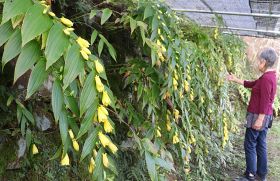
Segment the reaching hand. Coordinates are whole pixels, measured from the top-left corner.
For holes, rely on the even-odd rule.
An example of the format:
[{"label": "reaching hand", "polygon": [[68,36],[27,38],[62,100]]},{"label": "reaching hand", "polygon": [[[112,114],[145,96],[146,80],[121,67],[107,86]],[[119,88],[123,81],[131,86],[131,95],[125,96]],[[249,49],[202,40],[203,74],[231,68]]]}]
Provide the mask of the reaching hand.
[{"label": "reaching hand", "polygon": [[236,79],[237,79],[235,75],[231,74],[230,74],[228,75],[227,75],[226,79],[229,81],[236,81]]}]

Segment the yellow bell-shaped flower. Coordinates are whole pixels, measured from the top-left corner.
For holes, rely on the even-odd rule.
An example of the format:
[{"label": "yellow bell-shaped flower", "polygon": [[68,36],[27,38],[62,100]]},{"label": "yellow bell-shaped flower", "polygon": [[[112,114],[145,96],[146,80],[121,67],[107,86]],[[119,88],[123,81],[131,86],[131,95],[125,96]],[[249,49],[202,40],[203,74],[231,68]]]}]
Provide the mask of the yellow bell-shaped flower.
[{"label": "yellow bell-shaped flower", "polygon": [[99,74],[103,72],[104,70],[104,68],[102,64],[97,60],[93,61],[95,62],[95,66],[96,70]]},{"label": "yellow bell-shaped flower", "polygon": [[104,114],[108,116],[109,115],[107,110],[104,106],[100,105],[99,108]]},{"label": "yellow bell-shaped flower", "polygon": [[170,131],[171,129],[171,125],[170,121],[167,121],[166,126],[167,131]]},{"label": "yellow bell-shaped flower", "polygon": [[74,139],[74,135],[72,130],[70,129],[69,128],[68,132],[71,139]]},{"label": "yellow bell-shaped flower", "polygon": [[111,133],[113,130],[113,128],[111,124],[107,118],[105,121],[104,119],[104,129],[106,133]]},{"label": "yellow bell-shaped flower", "polygon": [[103,147],[104,147],[108,146],[111,142],[108,137],[101,132],[99,132],[98,135],[100,141]]},{"label": "yellow bell-shaped flower", "polygon": [[107,91],[105,91],[103,92],[102,101],[103,105],[108,106],[110,103],[111,105],[111,101],[109,96],[108,95]]},{"label": "yellow bell-shaped flower", "polygon": [[84,51],[87,55],[91,55],[91,51],[86,47],[83,47],[81,48],[83,52]]},{"label": "yellow bell-shaped flower", "polygon": [[109,166],[109,161],[107,155],[107,153],[103,153],[102,156],[103,164],[107,169]]},{"label": "yellow bell-shaped flower", "polygon": [[94,170],[95,166],[95,162],[93,158],[91,157],[90,163],[88,169],[89,173],[92,174]]},{"label": "yellow bell-shaped flower", "polygon": [[68,27],[72,27],[73,26],[73,22],[70,20],[66,18],[62,17],[61,19],[60,17],[60,21],[65,25]]},{"label": "yellow bell-shaped flower", "polygon": [[80,52],[82,56],[85,60],[88,60],[89,58],[88,54],[84,51],[82,50],[80,50]]},{"label": "yellow bell-shaped flower", "polygon": [[116,145],[111,142],[111,144],[110,142],[108,146],[109,148],[112,152],[114,155],[118,150],[118,149]]},{"label": "yellow bell-shaped flower", "polygon": [[73,30],[74,32],[74,28],[66,28],[63,30],[64,34],[69,35],[70,35]]},{"label": "yellow bell-shaped flower", "polygon": [[188,81],[184,80],[184,88],[186,92],[189,92],[189,85]]},{"label": "yellow bell-shaped flower", "polygon": [[74,150],[77,151],[79,151],[79,146],[78,142],[74,139],[72,141]]},{"label": "yellow bell-shaped flower", "polygon": [[106,113],[106,111],[105,113],[102,107],[104,106],[99,106],[97,110],[98,118],[98,120],[100,123],[103,122],[108,119]]},{"label": "yellow bell-shaped flower", "polygon": [[80,37],[78,37],[76,41],[80,46],[80,47],[84,47],[88,48],[90,44],[88,41]]},{"label": "yellow bell-shaped flower", "polygon": [[100,77],[96,75],[95,77],[96,87],[97,91],[99,92],[103,92],[104,90],[104,86],[102,82],[101,81]]},{"label": "yellow bell-shaped flower", "polygon": [[67,166],[70,165],[70,162],[68,154],[67,153],[61,161],[61,165],[63,166]]},{"label": "yellow bell-shaped flower", "polygon": [[173,137],[173,144],[177,144],[179,141],[178,134],[176,132],[175,135]]},{"label": "yellow bell-shaped flower", "polygon": [[174,113],[175,119],[178,120],[180,115],[179,116],[180,112],[176,109],[175,108]]},{"label": "yellow bell-shaped flower", "polygon": [[39,153],[37,146],[34,144],[32,146],[32,154],[34,155]]}]

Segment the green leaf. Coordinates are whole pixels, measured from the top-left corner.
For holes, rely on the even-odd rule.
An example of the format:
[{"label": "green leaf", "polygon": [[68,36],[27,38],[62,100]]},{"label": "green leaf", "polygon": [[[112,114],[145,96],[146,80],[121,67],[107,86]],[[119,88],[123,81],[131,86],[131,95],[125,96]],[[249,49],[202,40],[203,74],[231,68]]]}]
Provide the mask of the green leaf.
[{"label": "green leaf", "polygon": [[12,21],[10,21],[6,22],[7,23],[1,25],[0,28],[0,46],[2,46],[10,37],[13,33],[13,28],[11,22]]},{"label": "green leaf", "polygon": [[90,128],[92,123],[93,123],[93,119],[97,109],[97,105],[99,104],[99,100],[97,98],[91,106],[90,109],[88,109],[86,114],[81,124],[81,126],[76,139],[78,139],[86,133]]},{"label": "green leaf", "polygon": [[62,146],[60,146],[56,152],[49,160],[55,160],[55,159],[59,158],[62,153]]},{"label": "green leaf", "polygon": [[104,44],[104,42],[101,38],[98,45],[98,52],[99,56],[100,56],[103,50]]},{"label": "green leaf", "polygon": [[35,120],[31,112],[30,112],[25,108],[23,108],[22,111],[23,114],[27,119],[28,120],[33,124],[31,125],[35,125]]},{"label": "green leaf", "polygon": [[2,24],[6,22],[12,18],[16,16],[21,14],[25,14],[28,9],[33,5],[32,0],[16,0],[10,1],[12,0],[6,0],[4,4],[3,11]]},{"label": "green leaf", "polygon": [[11,94],[8,99],[6,104],[7,106],[8,107],[9,107],[14,99],[14,98]]},{"label": "green leaf", "polygon": [[157,175],[156,171],[155,162],[153,158],[149,152],[145,151],[145,158],[148,171],[150,177],[152,181],[158,180],[157,179]]},{"label": "green leaf", "polygon": [[63,26],[59,23],[55,23],[55,24],[51,29],[48,35],[48,36],[45,53],[46,53],[46,57],[47,61],[46,68],[47,69],[57,61],[63,54],[69,45],[69,41],[68,37],[64,34],[63,30],[64,26]]},{"label": "green leaf", "polygon": [[102,10],[101,25],[102,25],[109,19],[112,14],[112,10],[111,10],[107,8],[106,8]]},{"label": "green leaf", "polygon": [[78,44],[74,44],[71,46],[72,47],[68,49],[65,61],[65,66],[63,76],[64,74],[63,85],[64,83],[63,89],[66,89],[69,85],[84,69],[84,61],[80,54],[80,48]]},{"label": "green leaf", "polygon": [[172,163],[164,160],[160,158],[156,158],[155,161],[156,164],[165,169],[168,171],[172,171],[171,170],[175,171],[174,167]]},{"label": "green leaf", "polygon": [[28,70],[32,68],[32,67],[40,58],[41,54],[40,47],[37,41],[36,42],[35,40],[30,42],[23,47],[18,59],[16,63],[14,77],[14,82]]},{"label": "green leaf", "polygon": [[64,100],[66,105],[69,107],[73,114],[73,116],[79,116],[79,110],[78,105],[75,98],[73,96],[69,96],[65,95],[65,99]]},{"label": "green leaf", "polygon": [[109,163],[109,168],[115,175],[119,175],[118,174],[115,161],[114,160],[110,155],[107,155]]},{"label": "green leaf", "polygon": [[109,52],[112,58],[116,61],[116,55],[117,55],[115,50],[113,46],[111,44],[106,46],[108,46],[108,48]]},{"label": "green leaf", "polygon": [[95,81],[94,76],[95,78],[95,73],[93,70],[88,76],[84,85],[83,89],[81,93],[80,100],[80,116],[82,116],[87,109],[94,103],[94,101],[98,99],[96,90]]},{"label": "green leaf", "polygon": [[13,29],[14,28],[16,28],[19,24],[20,26],[20,24],[23,20],[25,16],[26,15],[19,15],[11,19]]},{"label": "green leaf", "polygon": [[27,148],[29,148],[31,144],[32,134],[30,129],[28,128],[26,131],[26,136],[25,136]]},{"label": "green leaf", "polygon": [[102,154],[104,151],[104,150],[102,147],[98,152],[95,160],[95,164],[96,166],[93,173],[93,180],[97,180],[99,181],[104,180],[103,175],[103,167]]},{"label": "green leaf", "polygon": [[54,85],[53,83],[52,94],[52,98],[51,100],[53,112],[55,120],[56,122],[59,118],[59,116],[61,112],[63,104],[64,97],[63,94],[61,84],[59,80],[55,80]]},{"label": "green leaf", "polygon": [[5,43],[4,50],[2,60],[2,67],[3,69],[6,64],[7,63],[14,58],[20,53],[21,49],[21,36],[20,31],[18,28],[12,35],[11,37],[6,44]]},{"label": "green leaf", "polygon": [[156,14],[153,18],[152,23],[152,31],[153,31],[157,29],[158,29],[158,19]]},{"label": "green leaf", "polygon": [[28,99],[43,83],[47,78],[48,77],[48,73],[45,69],[46,63],[44,59],[41,59],[36,65],[32,71],[32,72],[29,79],[27,88],[27,92],[26,99]]},{"label": "green leaf", "polygon": [[154,14],[153,10],[151,6],[147,6],[145,9],[144,13],[144,17],[143,20],[144,20],[149,17],[153,15]]},{"label": "green leaf", "polygon": [[130,16],[130,21],[131,35],[137,27],[137,21],[135,20],[131,17]]},{"label": "green leaf", "polygon": [[96,15],[98,11],[95,9],[93,10],[91,10],[89,17],[89,19],[91,19]]},{"label": "green leaf", "polygon": [[90,134],[86,140],[85,139],[85,143],[83,147],[81,155],[80,162],[88,155],[91,153],[92,153],[93,148],[97,140],[98,130],[96,129],[94,129]]},{"label": "green leaf", "polygon": [[98,31],[96,30],[94,30],[91,36],[91,46],[95,41],[97,37],[98,33]]},{"label": "green leaf", "polygon": [[24,45],[28,42],[41,34],[46,31],[50,29],[53,23],[52,19],[47,15],[43,14],[44,7],[42,5],[36,4],[30,8],[26,14],[25,18],[23,22],[22,29],[22,45]]},{"label": "green leaf", "polygon": [[68,133],[68,120],[67,115],[65,111],[66,110],[62,110],[59,117],[59,127],[62,143],[64,145],[65,145],[67,141]]}]

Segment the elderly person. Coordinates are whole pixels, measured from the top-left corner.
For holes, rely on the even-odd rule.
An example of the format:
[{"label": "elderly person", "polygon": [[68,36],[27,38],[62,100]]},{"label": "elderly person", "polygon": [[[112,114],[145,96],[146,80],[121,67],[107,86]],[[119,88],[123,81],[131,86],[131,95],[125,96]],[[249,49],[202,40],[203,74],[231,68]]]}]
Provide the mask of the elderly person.
[{"label": "elderly person", "polygon": [[238,78],[234,75],[228,75],[227,80],[243,85],[247,88],[251,88],[251,96],[249,104],[247,109],[247,113],[246,120],[247,120],[245,137],[244,145],[246,161],[246,170],[245,175],[248,180],[255,180],[256,175],[260,180],[265,181],[268,170],[267,169],[267,148],[266,137],[268,129],[271,125],[272,121],[273,109],[272,107],[276,93],[277,84],[276,79],[276,72],[273,67],[277,59],[277,56],[275,50],[271,48],[266,48],[260,53],[259,57],[258,68],[262,74],[257,80],[253,81],[245,81]]}]

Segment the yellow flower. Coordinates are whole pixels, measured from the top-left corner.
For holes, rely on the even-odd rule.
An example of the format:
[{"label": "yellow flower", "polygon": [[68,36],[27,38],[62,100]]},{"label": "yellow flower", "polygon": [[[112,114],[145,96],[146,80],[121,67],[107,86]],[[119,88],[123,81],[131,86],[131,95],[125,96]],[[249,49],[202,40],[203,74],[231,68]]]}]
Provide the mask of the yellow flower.
[{"label": "yellow flower", "polygon": [[85,60],[88,60],[89,58],[88,54],[84,51],[82,50],[80,50],[80,52],[82,56]]},{"label": "yellow flower", "polygon": [[68,132],[71,139],[74,139],[74,135],[72,130],[70,129],[69,128]]},{"label": "yellow flower", "polygon": [[43,9],[43,14],[46,14],[48,11],[50,7],[49,5],[46,5],[44,11]]},{"label": "yellow flower", "polygon": [[161,137],[161,133],[159,129],[157,129],[156,132],[156,137]]},{"label": "yellow flower", "polygon": [[117,146],[112,143],[109,143],[108,148],[109,146],[109,148],[112,152],[114,155],[116,153],[118,149]]},{"label": "yellow flower", "polygon": [[84,47],[88,48],[90,44],[88,41],[80,37],[78,37],[76,41],[80,46],[80,47]]},{"label": "yellow flower", "polygon": [[101,81],[100,77],[96,75],[95,77],[96,87],[98,92],[103,92],[104,90],[104,86],[102,82]]},{"label": "yellow flower", "polygon": [[103,165],[108,168],[109,166],[109,161],[107,155],[107,153],[103,153],[102,155]]},{"label": "yellow flower", "polygon": [[192,134],[191,133],[189,143],[192,144],[196,144],[196,140]]},{"label": "yellow flower", "polygon": [[104,119],[104,129],[106,133],[109,133],[113,131],[113,127],[112,126],[108,120],[107,118],[105,121]]},{"label": "yellow flower", "polygon": [[180,113],[176,108],[174,111],[175,120],[176,119],[177,121],[179,117],[179,113]]},{"label": "yellow flower", "polygon": [[95,66],[96,70],[99,74],[103,72],[104,70],[104,68],[102,64],[97,60],[93,61],[95,62]]},{"label": "yellow flower", "polygon": [[93,155],[96,159],[97,153],[97,152],[94,148],[93,150]]},{"label": "yellow flower", "polygon": [[70,20],[66,18],[62,17],[61,19],[60,17],[60,21],[65,25],[68,27],[72,27],[73,26],[73,22]]},{"label": "yellow flower", "polygon": [[171,125],[170,121],[167,121],[166,126],[167,131],[170,131],[171,129]]},{"label": "yellow flower", "polygon": [[178,83],[176,79],[175,78],[171,79],[173,80],[173,86],[176,91],[177,89]]},{"label": "yellow flower", "polygon": [[108,137],[101,132],[98,133],[99,139],[100,141],[103,147],[104,147],[108,146],[111,142]]},{"label": "yellow flower", "polygon": [[32,146],[32,154],[34,155],[39,153],[37,146],[34,144]]},{"label": "yellow flower", "polygon": [[70,165],[70,162],[68,154],[67,153],[61,161],[61,165],[63,166],[67,166]]},{"label": "yellow flower", "polygon": [[176,71],[174,74],[174,77],[177,81],[178,79],[178,75]]},{"label": "yellow flower", "polygon": [[56,16],[55,13],[54,13],[50,11],[50,12],[47,13],[52,17],[55,17]]},{"label": "yellow flower", "polygon": [[76,150],[74,151],[79,151],[79,146],[78,142],[74,139],[72,141],[74,149]]},{"label": "yellow flower", "polygon": [[173,137],[173,144],[177,144],[179,141],[178,134],[176,132],[175,135]]},{"label": "yellow flower", "polygon": [[82,51],[83,51],[88,55],[92,54],[91,53],[91,51],[86,47],[82,47]]},{"label": "yellow flower", "polygon": [[[101,106],[103,107],[99,106],[97,112],[98,116],[98,120],[100,123],[103,122],[108,119],[106,114],[103,109],[105,107]],[[107,111],[106,108],[105,110]]]},{"label": "yellow flower", "polygon": [[102,101],[103,105],[107,106],[112,103],[111,102],[111,101],[108,95],[107,91],[105,91],[103,92]]},{"label": "yellow flower", "polygon": [[188,146],[187,151],[188,155],[189,154],[192,152],[190,146]]},{"label": "yellow flower", "polygon": [[93,158],[91,157],[90,163],[88,169],[89,173],[92,174],[94,170],[95,166],[95,162]]},{"label": "yellow flower", "polygon": [[66,28],[63,30],[64,34],[69,35],[70,35],[71,32],[74,31],[74,28]]},{"label": "yellow flower", "polygon": [[104,114],[108,116],[109,115],[107,110],[104,106],[100,105],[99,108]]},{"label": "yellow flower", "polygon": [[186,92],[189,92],[189,85],[188,81],[184,80],[184,88]]}]

